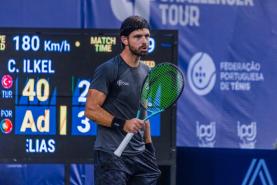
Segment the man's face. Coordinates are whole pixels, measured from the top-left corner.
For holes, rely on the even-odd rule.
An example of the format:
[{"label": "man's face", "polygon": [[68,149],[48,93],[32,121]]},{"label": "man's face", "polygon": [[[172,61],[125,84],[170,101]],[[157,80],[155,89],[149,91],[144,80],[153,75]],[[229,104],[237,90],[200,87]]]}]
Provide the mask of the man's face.
[{"label": "man's face", "polygon": [[130,51],[135,55],[139,56],[143,56],[147,54],[148,53],[149,41],[150,33],[149,29],[144,28],[142,29],[136,30],[130,33],[128,37],[127,38],[127,46],[128,46]]}]

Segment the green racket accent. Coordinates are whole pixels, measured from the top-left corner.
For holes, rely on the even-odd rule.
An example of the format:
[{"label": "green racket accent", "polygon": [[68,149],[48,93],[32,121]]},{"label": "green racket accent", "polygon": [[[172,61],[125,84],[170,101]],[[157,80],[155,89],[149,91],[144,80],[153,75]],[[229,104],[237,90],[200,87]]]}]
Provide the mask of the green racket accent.
[{"label": "green racket accent", "polygon": [[[184,78],[182,72],[174,65],[170,63],[163,63],[154,67],[149,73],[145,79],[143,85],[141,92],[140,107],[136,117],[139,117],[140,113],[147,111],[147,117],[141,118],[145,121],[157,114],[165,110],[175,103],[178,99],[182,93],[184,86]],[[118,147],[114,152],[116,156],[120,157],[122,153],[127,146],[134,134],[129,132]]]},{"label": "green racket accent", "polygon": [[182,73],[175,65],[168,63],[163,63],[158,65],[150,71],[148,75],[145,80],[141,93],[141,104],[147,111],[154,112],[159,112],[166,109],[176,102],[183,90],[184,84],[184,79]]}]

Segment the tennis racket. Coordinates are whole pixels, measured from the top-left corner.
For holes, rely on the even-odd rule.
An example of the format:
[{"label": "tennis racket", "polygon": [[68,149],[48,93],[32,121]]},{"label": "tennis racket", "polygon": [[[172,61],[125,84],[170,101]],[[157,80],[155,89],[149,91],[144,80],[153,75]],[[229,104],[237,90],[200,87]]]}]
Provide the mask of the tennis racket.
[{"label": "tennis racket", "polygon": [[[145,121],[157,114],[167,109],[173,105],[177,101],[181,94],[183,90],[184,86],[184,78],[182,73],[180,69],[176,66],[170,63],[161,63],[154,67],[148,74],[145,79],[141,90],[140,107],[137,114],[137,119],[139,116],[141,111],[147,111],[148,115],[143,120]],[[128,133],[118,147],[114,152],[116,156],[120,157],[122,153],[132,138],[135,133]]]}]

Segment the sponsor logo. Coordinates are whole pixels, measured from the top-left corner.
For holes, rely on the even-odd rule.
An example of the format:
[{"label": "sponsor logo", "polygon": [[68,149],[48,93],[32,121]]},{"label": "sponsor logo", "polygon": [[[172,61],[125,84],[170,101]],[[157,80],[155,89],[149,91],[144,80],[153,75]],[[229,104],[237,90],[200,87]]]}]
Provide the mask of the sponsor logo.
[{"label": "sponsor logo", "polygon": [[207,54],[202,52],[197,52],[191,59],[189,63],[188,72],[188,81],[191,88],[197,95],[205,95],[209,93],[213,88],[215,84],[216,80],[216,70],[215,65],[211,57]]},{"label": "sponsor logo", "polygon": [[199,121],[196,121],[196,132],[197,136],[199,139],[198,146],[201,147],[214,147],[216,140],[215,142],[216,130],[216,122],[210,122],[210,124],[200,124]]},{"label": "sponsor logo", "polygon": [[254,159],[253,159],[243,180],[242,185],[252,185],[256,184],[255,182],[259,177],[259,181],[263,184],[261,185],[274,185],[273,180],[272,182],[271,176],[268,169],[264,159],[258,159],[260,160]]},{"label": "sponsor logo", "polygon": [[256,139],[257,133],[257,129],[256,122],[252,122],[249,124],[241,124],[238,120],[237,125],[237,132],[239,137],[241,141],[240,146],[240,148],[255,148]]},{"label": "sponsor logo", "polygon": [[122,86],[129,86],[129,82],[126,82],[122,80],[118,80],[117,83],[117,84],[119,87]]}]

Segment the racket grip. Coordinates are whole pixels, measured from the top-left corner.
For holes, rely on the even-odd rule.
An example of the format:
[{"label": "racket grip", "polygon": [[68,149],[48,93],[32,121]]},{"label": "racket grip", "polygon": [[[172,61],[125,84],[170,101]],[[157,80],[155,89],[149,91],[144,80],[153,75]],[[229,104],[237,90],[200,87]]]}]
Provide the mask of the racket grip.
[{"label": "racket grip", "polygon": [[120,157],[122,153],[125,149],[130,141],[134,135],[134,133],[128,133],[118,147],[114,152],[115,155],[119,157]]}]

